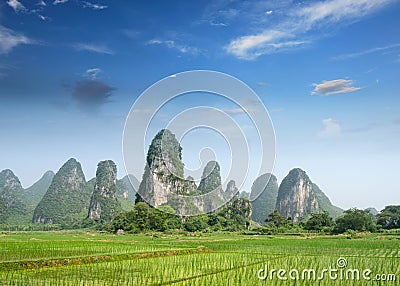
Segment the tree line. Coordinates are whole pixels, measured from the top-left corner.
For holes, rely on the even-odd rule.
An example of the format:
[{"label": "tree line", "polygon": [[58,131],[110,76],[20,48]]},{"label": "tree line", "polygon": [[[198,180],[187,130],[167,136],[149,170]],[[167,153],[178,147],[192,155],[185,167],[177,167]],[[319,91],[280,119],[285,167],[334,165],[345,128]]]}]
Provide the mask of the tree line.
[{"label": "tree line", "polygon": [[[192,232],[233,231],[242,231],[249,230],[251,224],[249,219],[244,215],[243,211],[229,204],[219,212],[184,218],[179,217],[171,207],[165,206],[154,208],[143,202],[136,204],[133,210],[129,212],[120,213],[107,225],[107,229],[114,232],[121,229],[127,232],[135,233],[149,231],[159,231],[164,232],[170,230],[180,230]],[[329,234],[339,234],[347,232],[375,232],[387,229],[400,229],[400,206],[388,206],[376,216],[367,211],[354,208],[347,210],[340,216],[334,219],[326,212],[314,213],[307,219],[299,223],[295,223],[289,218],[285,218],[276,210],[267,216],[265,226],[253,227],[253,231],[264,234],[285,233],[289,232],[294,233],[308,231]]]},{"label": "tree line", "polygon": [[375,232],[383,230],[400,229],[400,206],[388,206],[376,216],[366,210],[362,210],[355,208],[348,209],[340,216],[334,219],[325,211],[320,213],[313,213],[310,218],[297,224],[293,223],[291,219],[283,216],[276,210],[269,215],[265,221],[267,226],[257,229],[261,232],[268,233],[281,233],[305,230],[310,231],[334,234],[339,234],[347,232]]}]

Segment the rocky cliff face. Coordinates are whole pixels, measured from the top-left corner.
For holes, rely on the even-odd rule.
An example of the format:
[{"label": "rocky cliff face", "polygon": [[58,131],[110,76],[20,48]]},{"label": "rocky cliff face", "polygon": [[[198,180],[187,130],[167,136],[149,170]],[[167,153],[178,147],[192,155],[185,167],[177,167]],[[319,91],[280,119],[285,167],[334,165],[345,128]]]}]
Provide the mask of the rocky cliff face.
[{"label": "rocky cliff face", "polygon": [[238,199],[239,197],[239,193],[238,189],[234,180],[230,180],[227,185],[227,187],[224,194],[225,199],[229,201],[229,200],[234,199]]},{"label": "rocky cliff face", "polygon": [[288,175],[283,180],[279,188],[276,207],[281,214],[286,217],[291,217],[295,223],[296,222],[311,215],[314,212],[318,212],[327,211],[331,217],[335,218],[344,213],[342,209],[333,205],[321,189],[315,184],[314,184],[303,170],[297,168],[290,171]]},{"label": "rocky cliff face", "polygon": [[195,182],[193,177],[189,176],[186,179],[186,193],[189,195],[195,193],[197,190],[197,186]]},{"label": "rocky cliff face", "polygon": [[[147,156],[147,162],[137,196],[136,202],[145,201],[156,207],[164,205],[168,205],[172,207],[178,215],[193,215],[214,210],[216,206],[224,200],[224,194],[222,190],[221,183],[220,168],[217,162],[213,161],[208,163],[205,168],[198,189],[193,178],[189,177],[184,179],[184,175],[182,157],[182,149],[175,137],[169,130],[164,129],[159,132],[152,141]],[[207,194],[207,197],[198,196]]]},{"label": "rocky cliff face", "polygon": [[114,216],[120,211],[121,211],[121,207],[116,197],[117,168],[114,162],[110,160],[105,161],[101,161],[98,166],[96,173],[96,179],[93,193],[90,202],[88,214],[88,218],[97,221],[104,222],[111,221]]},{"label": "rocky cliff face", "polygon": [[276,206],[277,210],[284,216],[287,218],[291,217],[294,222],[297,222],[311,214],[311,213],[320,211],[319,204],[313,190],[313,185],[307,174],[302,170],[297,168],[290,171],[288,175],[283,180],[279,188]]},{"label": "rocky cliff face", "polygon": [[7,169],[0,172],[0,219],[1,219],[0,223],[5,223],[7,219],[11,216],[18,215],[22,215],[26,213],[26,205],[23,198],[23,189],[21,184],[17,176],[16,177],[11,170]]},{"label": "rocky cliff face", "polygon": [[155,207],[162,205],[167,204],[170,196],[184,193],[185,187],[185,181],[183,177],[182,149],[175,137],[169,130],[162,129],[155,137],[152,141],[147,156],[147,162],[141,183],[138,190],[137,201],[141,201],[144,200]]},{"label": "rocky cliff face", "polygon": [[46,193],[35,209],[32,222],[37,223],[72,224],[77,222],[84,218],[87,214],[91,195],[91,191],[87,187],[86,181],[80,163],[74,159],[70,159],[59,170],[54,177]]},{"label": "rocky cliff face", "polygon": [[255,180],[252,186],[250,199],[251,201],[253,211],[252,212],[252,220],[261,224],[265,224],[265,220],[267,219],[268,215],[274,211],[276,207],[277,198],[278,194],[278,188],[277,178],[273,175],[268,173],[260,176]]}]

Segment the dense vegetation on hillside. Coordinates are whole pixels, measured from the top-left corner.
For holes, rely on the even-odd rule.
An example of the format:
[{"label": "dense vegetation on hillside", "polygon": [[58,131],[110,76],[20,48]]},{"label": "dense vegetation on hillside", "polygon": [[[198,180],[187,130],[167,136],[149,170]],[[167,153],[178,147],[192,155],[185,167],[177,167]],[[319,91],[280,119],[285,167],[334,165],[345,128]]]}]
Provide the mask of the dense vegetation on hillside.
[{"label": "dense vegetation on hillside", "polygon": [[153,166],[153,163],[156,158],[164,160],[165,159],[169,159],[174,167],[174,174],[182,179],[184,175],[183,171],[182,154],[182,148],[172,132],[167,129],[162,129],[154,138],[152,141],[148,151],[146,160],[149,167]]},{"label": "dense vegetation on hillside", "polygon": [[26,201],[24,199],[22,186],[19,180],[11,170],[7,169],[0,172],[0,215],[1,223],[15,223],[19,221],[25,222],[26,217],[28,213]]},{"label": "dense vegetation on hillside", "polygon": [[251,189],[251,193],[252,205],[253,211],[251,216],[253,221],[258,222],[256,223],[264,224],[265,220],[270,213],[274,211],[278,194],[278,187],[277,179],[274,175],[270,174],[263,174],[255,180],[253,184]]},{"label": "dense vegetation on hillside", "polygon": [[46,223],[61,224],[67,226],[78,224],[86,215],[88,210],[90,198],[92,190],[88,189],[85,178],[80,163],[74,159],[70,159],[63,165],[54,177],[50,186],[43,198],[35,209],[33,219],[33,223]]}]

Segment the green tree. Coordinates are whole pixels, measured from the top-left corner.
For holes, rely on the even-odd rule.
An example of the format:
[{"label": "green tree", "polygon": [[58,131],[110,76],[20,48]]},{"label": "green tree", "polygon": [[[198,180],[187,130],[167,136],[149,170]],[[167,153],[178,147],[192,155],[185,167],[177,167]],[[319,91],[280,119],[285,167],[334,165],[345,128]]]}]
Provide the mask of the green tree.
[{"label": "green tree", "polygon": [[189,218],[184,225],[184,227],[187,231],[191,232],[202,231],[206,229],[208,227],[207,220],[208,219],[206,215],[200,215],[198,216],[194,216]]},{"label": "green tree", "polygon": [[152,210],[148,204],[144,202],[140,202],[135,205],[133,212],[133,216],[134,222],[136,226],[139,230],[149,230],[150,228],[150,219]]},{"label": "green tree", "polygon": [[384,210],[380,211],[382,212],[377,215],[377,223],[383,227],[381,228],[388,229],[400,228],[400,206],[395,206],[391,205],[393,206],[386,206]]},{"label": "green tree", "polygon": [[332,218],[329,214],[329,213],[325,211],[321,213],[313,213],[311,217],[309,218],[305,224],[304,228],[308,230],[320,231],[327,230],[328,230],[333,227],[334,223],[333,219]]},{"label": "green tree", "polygon": [[288,225],[289,221],[288,219],[287,219],[283,216],[280,213],[276,208],[272,213],[269,214],[267,219],[265,221],[268,225],[272,227],[276,227],[276,228]]},{"label": "green tree", "polygon": [[351,208],[353,209],[346,210],[343,215],[336,219],[336,226],[334,232],[338,233],[342,233],[347,230],[362,231],[368,231],[372,232],[376,231],[376,222],[374,216],[364,210],[360,210],[356,208]]},{"label": "green tree", "polygon": [[6,223],[5,222],[7,218],[7,207],[2,197],[0,195],[0,224]]}]

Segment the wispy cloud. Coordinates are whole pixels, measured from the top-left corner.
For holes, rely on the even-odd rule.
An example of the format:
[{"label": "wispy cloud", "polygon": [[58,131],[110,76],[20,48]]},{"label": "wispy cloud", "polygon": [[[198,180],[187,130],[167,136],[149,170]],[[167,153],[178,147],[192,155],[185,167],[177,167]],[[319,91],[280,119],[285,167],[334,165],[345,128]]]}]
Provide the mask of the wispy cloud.
[{"label": "wispy cloud", "polygon": [[281,20],[265,28],[257,27],[263,31],[252,34],[243,36],[232,40],[224,48],[227,53],[231,54],[240,59],[252,60],[262,55],[280,52],[286,50],[300,47],[308,43],[313,31],[319,30],[333,24],[340,24],[345,25],[360,19],[364,16],[373,13],[386,6],[395,0],[331,0],[314,2],[300,8],[291,8]]},{"label": "wispy cloud", "polygon": [[373,48],[366,50],[353,53],[344,54],[333,57],[332,59],[337,60],[341,60],[358,57],[363,56],[369,54],[385,51],[395,49],[400,48],[400,43],[395,43],[397,44],[388,45],[386,46]]},{"label": "wispy cloud", "polygon": [[96,53],[112,55],[114,54],[114,51],[104,45],[98,45],[82,43],[77,43],[72,46],[76,49],[76,50],[81,51],[95,52]]},{"label": "wispy cloud", "polygon": [[40,19],[44,21],[50,19],[48,16],[45,16],[41,14],[37,14],[37,15]]},{"label": "wispy cloud", "polygon": [[338,80],[324,81],[323,82],[318,84],[314,83],[314,85],[313,83],[314,89],[311,94],[313,95],[318,94],[322,96],[326,96],[331,94],[346,93],[356,91],[362,88],[358,87],[353,87],[353,82],[350,80],[340,79],[336,79]]},{"label": "wispy cloud", "polygon": [[219,3],[215,3],[209,7],[205,12],[200,22],[205,22],[212,26],[223,27],[229,26],[231,21],[236,18],[240,15],[240,11],[237,9],[232,8],[220,9],[217,7]]},{"label": "wispy cloud", "polygon": [[0,26],[0,54],[4,54],[8,53],[14,48],[19,45],[24,44],[32,44],[35,42],[34,41],[25,36],[14,31],[10,29]]},{"label": "wispy cloud", "polygon": [[91,68],[86,70],[84,75],[93,79],[96,79],[98,74],[102,72],[103,71],[99,68]]},{"label": "wispy cloud", "polygon": [[201,52],[201,50],[195,47],[193,47],[176,43],[174,40],[164,40],[154,39],[147,42],[148,45],[163,45],[167,47],[168,48],[177,50],[182,53],[186,53],[190,54],[197,55]]},{"label": "wispy cloud", "polygon": [[63,4],[69,1],[70,0],[55,0],[53,3],[53,5]]},{"label": "wispy cloud", "polygon": [[310,42],[306,41],[288,41],[284,39],[290,37],[287,33],[276,30],[270,30],[261,34],[246,36],[241,37],[230,42],[230,44],[224,49],[232,54],[241,59],[251,60],[255,59],[264,54],[269,54],[294,48],[303,46]]},{"label": "wispy cloud", "polygon": [[86,1],[83,1],[83,7],[86,8],[90,8],[94,10],[102,10],[108,8],[108,6],[106,5],[97,4]]},{"label": "wispy cloud", "polygon": [[341,133],[341,127],[340,122],[331,118],[322,119],[323,129],[319,134],[320,137],[335,137],[340,135]]},{"label": "wispy cloud", "polygon": [[46,2],[45,2],[42,0],[38,1],[39,2],[35,5],[46,7],[47,6]]},{"label": "wispy cloud", "polygon": [[43,21],[49,19],[49,17],[43,15],[42,12],[45,6],[47,6],[47,5],[44,1],[40,1],[37,3],[36,4],[37,8],[33,9],[29,9],[25,7],[22,3],[17,0],[8,0],[7,3],[15,12],[15,13],[32,14],[36,15],[38,17]]},{"label": "wispy cloud", "polygon": [[19,12],[26,12],[27,10],[25,6],[20,2],[17,0],[8,0],[7,3],[10,7],[14,9],[14,11],[18,13]]}]

